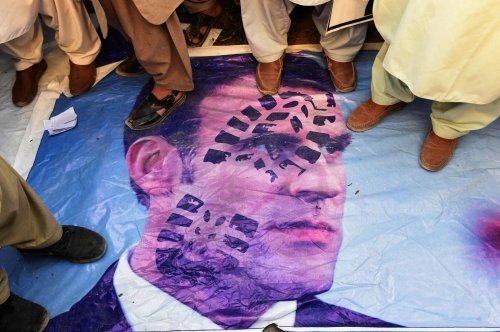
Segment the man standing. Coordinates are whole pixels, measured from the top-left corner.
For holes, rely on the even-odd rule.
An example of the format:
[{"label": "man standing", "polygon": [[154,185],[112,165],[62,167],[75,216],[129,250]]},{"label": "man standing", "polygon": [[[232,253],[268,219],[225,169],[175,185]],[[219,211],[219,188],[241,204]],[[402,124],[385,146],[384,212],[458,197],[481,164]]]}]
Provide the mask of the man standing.
[{"label": "man standing", "polygon": [[[248,42],[254,56],[258,62],[256,72],[257,89],[264,95],[275,95],[279,90],[283,68],[285,50],[287,46],[287,35],[291,22],[289,15],[296,4],[310,6],[315,5],[313,19],[316,26],[321,35],[321,45],[325,54],[325,58],[332,82],[338,92],[350,92],[356,88],[356,73],[353,60],[363,45],[366,34],[367,24],[362,24],[346,28],[326,35],[328,21],[332,6],[331,0],[241,0],[241,7],[243,23]],[[352,5],[357,5],[353,0]]]},{"label": "man standing", "polygon": [[95,60],[101,47],[101,43],[84,6],[81,1],[52,0],[26,0],[12,2],[4,1],[0,2],[0,49],[12,57],[16,70],[16,80],[12,89],[12,102],[20,108],[32,102],[37,93],[40,79],[47,67],[42,54],[43,35],[41,25],[38,17],[39,13],[45,24],[55,30],[55,38],[61,49],[68,55],[70,65],[69,88],[72,95],[79,95],[90,89],[94,83],[96,78]]},{"label": "man standing", "polygon": [[432,127],[423,144],[419,160],[422,168],[431,171],[437,171],[444,167],[452,157],[459,138],[473,130],[484,128],[500,116],[500,84],[498,83],[500,68],[497,56],[500,52],[500,2],[495,0],[477,1],[452,1],[387,0],[374,2],[374,21],[385,41],[373,65],[372,74],[371,98],[352,112],[347,121],[347,127],[354,131],[361,132],[374,127],[387,115],[402,108],[417,97],[433,100],[431,117]]}]

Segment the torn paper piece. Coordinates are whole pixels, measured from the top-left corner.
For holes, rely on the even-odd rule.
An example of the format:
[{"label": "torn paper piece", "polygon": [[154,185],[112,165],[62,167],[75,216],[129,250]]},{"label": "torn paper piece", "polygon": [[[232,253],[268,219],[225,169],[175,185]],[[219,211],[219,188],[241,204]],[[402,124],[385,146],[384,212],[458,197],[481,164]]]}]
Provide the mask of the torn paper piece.
[{"label": "torn paper piece", "polygon": [[58,115],[53,117],[48,120],[44,120],[44,128],[48,131],[50,136],[58,134],[66,131],[75,127],[77,123],[77,115],[73,107],[70,108]]}]

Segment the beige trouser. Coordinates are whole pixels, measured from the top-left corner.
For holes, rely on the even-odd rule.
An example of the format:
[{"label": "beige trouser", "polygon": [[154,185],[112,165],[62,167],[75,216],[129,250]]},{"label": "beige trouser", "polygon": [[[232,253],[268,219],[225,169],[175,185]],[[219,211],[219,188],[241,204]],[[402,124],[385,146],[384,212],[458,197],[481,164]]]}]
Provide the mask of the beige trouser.
[{"label": "beige trouser", "polygon": [[192,77],[192,73],[186,41],[179,21],[175,11],[164,24],[155,25],[147,21],[140,13],[132,0],[99,0],[106,14],[106,18],[109,24],[117,29],[131,42],[138,60],[144,68],[153,78],[156,84],[164,88],[182,91],[191,91],[194,87]]},{"label": "beige trouser", "polygon": [[[84,6],[80,0],[41,0],[39,12],[45,24],[55,30],[55,38],[61,49],[66,52],[70,60],[74,63],[80,65],[87,65],[96,59],[101,47],[101,43]],[[38,19],[33,27],[25,34],[4,44],[0,45],[1,49],[12,57],[15,67],[17,71],[24,70],[41,61],[43,56],[42,51],[43,36],[41,24]]]},{"label": "beige trouser", "polygon": [[[16,171],[11,167],[0,156],[0,246],[14,246],[18,248],[43,248],[51,245],[58,241],[62,235],[62,228],[51,213],[32,189]],[[7,276],[6,272],[0,270],[0,304],[4,302],[10,295]]]},{"label": "beige trouser", "polygon": [[[241,8],[243,24],[248,42],[254,56],[259,62],[265,63],[272,62],[280,58],[288,45],[287,40],[287,36],[291,22],[289,14],[296,5],[288,0],[241,0]],[[362,47],[366,34],[367,24],[362,24],[325,35],[326,27],[331,9],[332,2],[314,7],[313,20],[321,36],[320,42],[324,51],[329,58],[339,62],[347,62],[352,61]]]},{"label": "beige trouser", "polygon": [[[482,129],[497,119],[500,115],[500,98],[489,104],[481,105],[477,104],[442,102],[432,101],[432,108],[431,119],[433,130],[438,136],[448,139],[455,139],[467,134],[472,130]],[[383,67],[383,62],[389,46],[389,43],[384,43],[376,58],[372,68],[372,77],[371,90],[372,100],[376,103],[382,105],[391,105],[401,101],[408,103],[412,102],[416,97],[404,83],[386,71]]]}]

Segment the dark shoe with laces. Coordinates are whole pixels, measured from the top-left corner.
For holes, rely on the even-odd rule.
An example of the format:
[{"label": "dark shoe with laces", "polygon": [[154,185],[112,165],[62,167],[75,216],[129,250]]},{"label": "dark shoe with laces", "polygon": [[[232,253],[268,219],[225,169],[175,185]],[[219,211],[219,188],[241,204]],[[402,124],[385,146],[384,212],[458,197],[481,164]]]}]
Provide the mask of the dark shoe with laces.
[{"label": "dark shoe with laces", "polygon": [[99,259],[105,254],[107,246],[105,240],[102,236],[95,232],[85,228],[77,226],[62,226],[63,230],[63,234],[60,240],[54,244],[48,247],[39,249],[18,249],[23,255],[55,256],[77,263],[87,263],[95,261]]},{"label": "dark shoe with laces", "polygon": [[34,332],[43,331],[49,322],[50,317],[48,311],[40,305],[22,298],[11,292],[10,296],[7,301],[0,305],[0,331],[5,332]]}]

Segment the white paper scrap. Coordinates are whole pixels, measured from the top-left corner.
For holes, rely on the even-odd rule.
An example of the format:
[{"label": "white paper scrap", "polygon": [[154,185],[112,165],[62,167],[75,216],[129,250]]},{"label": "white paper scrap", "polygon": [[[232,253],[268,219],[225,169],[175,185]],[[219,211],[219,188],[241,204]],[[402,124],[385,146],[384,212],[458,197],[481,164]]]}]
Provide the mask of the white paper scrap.
[{"label": "white paper scrap", "polygon": [[73,107],[70,108],[56,116],[53,117],[48,120],[44,120],[44,128],[48,131],[50,136],[58,134],[66,131],[75,127],[77,123],[77,115]]}]

